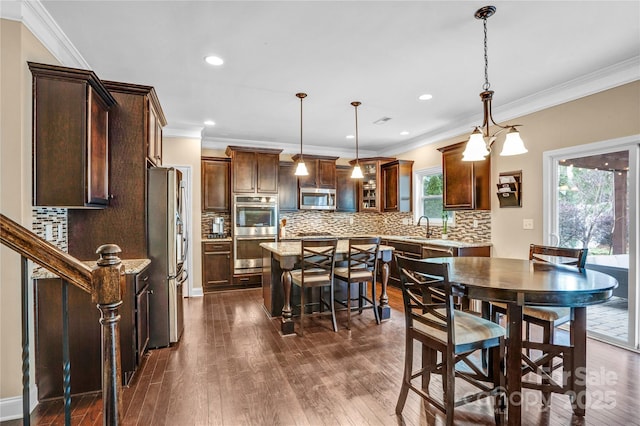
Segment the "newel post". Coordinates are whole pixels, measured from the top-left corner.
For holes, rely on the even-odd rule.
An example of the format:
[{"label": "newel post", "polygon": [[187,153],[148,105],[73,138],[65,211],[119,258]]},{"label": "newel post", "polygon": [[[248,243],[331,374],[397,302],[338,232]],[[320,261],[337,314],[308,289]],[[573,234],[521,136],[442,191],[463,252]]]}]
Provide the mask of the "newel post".
[{"label": "newel post", "polygon": [[101,257],[97,262],[98,267],[92,271],[92,300],[97,306],[101,313],[100,323],[102,327],[102,381],[103,425],[118,425],[122,420],[122,398],[119,323],[120,317],[118,310],[122,302],[122,291],[125,287],[124,267],[118,255],[122,251],[117,245],[107,244],[99,247],[96,252]]}]

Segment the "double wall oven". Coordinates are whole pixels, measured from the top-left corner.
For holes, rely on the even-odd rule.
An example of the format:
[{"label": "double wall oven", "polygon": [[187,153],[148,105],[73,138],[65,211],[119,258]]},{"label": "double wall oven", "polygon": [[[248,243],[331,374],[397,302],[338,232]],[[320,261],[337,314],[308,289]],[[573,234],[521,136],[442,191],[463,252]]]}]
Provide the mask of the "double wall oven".
[{"label": "double wall oven", "polygon": [[233,215],[234,233],[233,239],[234,249],[234,274],[244,274],[261,272],[262,264],[262,249],[259,243],[276,241],[277,231],[278,209],[276,196],[242,195],[236,195],[234,199]]}]

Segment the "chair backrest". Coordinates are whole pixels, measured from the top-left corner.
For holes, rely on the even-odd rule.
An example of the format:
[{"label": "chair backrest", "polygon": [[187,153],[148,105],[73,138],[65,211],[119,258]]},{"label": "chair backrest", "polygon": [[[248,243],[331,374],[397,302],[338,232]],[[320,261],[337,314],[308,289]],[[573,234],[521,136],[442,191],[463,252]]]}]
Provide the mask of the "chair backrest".
[{"label": "chair backrest", "polygon": [[424,326],[446,333],[448,342],[455,345],[455,314],[453,297],[462,295],[455,286],[448,280],[448,263],[433,263],[394,254],[400,271],[406,325],[408,329],[414,328],[414,322],[420,322]]},{"label": "chair backrest", "polygon": [[567,265],[574,265],[578,268],[584,269],[588,252],[588,248],[579,249],[547,246],[531,244],[529,252],[529,259],[531,260],[548,263]]},{"label": "chair backrest", "polygon": [[380,237],[358,237],[349,239],[348,265],[350,270],[352,269],[364,268],[372,272],[374,280],[377,273],[377,262],[379,251]]},{"label": "chair backrest", "polygon": [[302,278],[303,283],[307,279],[313,279],[323,275],[328,275],[329,280],[333,280],[337,242],[337,238],[320,238],[316,239],[303,239],[301,242],[301,250],[302,256],[301,260]]}]

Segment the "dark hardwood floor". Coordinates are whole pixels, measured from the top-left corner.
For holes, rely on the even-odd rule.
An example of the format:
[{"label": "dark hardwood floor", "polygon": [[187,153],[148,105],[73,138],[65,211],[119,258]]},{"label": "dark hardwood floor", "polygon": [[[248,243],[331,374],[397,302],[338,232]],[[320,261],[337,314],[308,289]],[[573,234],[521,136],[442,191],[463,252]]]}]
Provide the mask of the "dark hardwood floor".
[{"label": "dark hardwood floor", "polygon": [[[223,292],[185,300],[185,331],[179,344],[169,348],[151,350],[131,385],[124,390],[125,425],[411,425],[444,424],[444,417],[433,407],[424,407],[416,395],[410,392],[401,420],[394,413],[402,373],[404,350],[404,322],[401,311],[401,295],[398,289],[389,290],[392,319],[376,327],[371,310],[352,316],[352,331],[345,330],[346,313],[339,314],[339,333],[332,332],[327,318],[310,318],[305,325],[305,337],[281,337],[278,319],[269,319],[263,311],[260,289]],[[537,392],[524,392],[523,425],[639,425],[637,410],[640,397],[640,355],[590,339],[588,345],[587,374],[590,405],[584,418],[572,416],[568,397],[554,394],[550,410],[542,411]],[[73,398],[73,425],[98,425],[102,423],[101,402],[99,394]],[[493,424],[490,399],[458,408],[455,424]],[[32,425],[64,425],[61,401],[40,403],[32,415]],[[5,426],[22,424],[19,420],[1,423]],[[439,389],[439,378],[434,378],[431,385]],[[464,382],[457,390],[464,392]]]}]

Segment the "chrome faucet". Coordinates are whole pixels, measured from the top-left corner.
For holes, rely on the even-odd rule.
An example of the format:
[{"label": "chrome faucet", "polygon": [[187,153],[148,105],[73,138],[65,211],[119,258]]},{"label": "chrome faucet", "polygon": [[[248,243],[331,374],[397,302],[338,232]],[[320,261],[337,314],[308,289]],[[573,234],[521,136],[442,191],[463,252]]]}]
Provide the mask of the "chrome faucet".
[{"label": "chrome faucet", "polygon": [[430,238],[432,236],[432,232],[430,229],[430,224],[429,219],[428,217],[423,215],[423,216],[420,217],[418,221],[417,226],[420,226],[422,218],[426,219],[427,225],[426,234],[426,238]]}]

